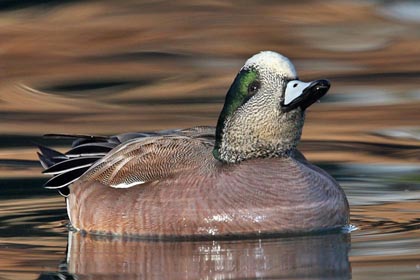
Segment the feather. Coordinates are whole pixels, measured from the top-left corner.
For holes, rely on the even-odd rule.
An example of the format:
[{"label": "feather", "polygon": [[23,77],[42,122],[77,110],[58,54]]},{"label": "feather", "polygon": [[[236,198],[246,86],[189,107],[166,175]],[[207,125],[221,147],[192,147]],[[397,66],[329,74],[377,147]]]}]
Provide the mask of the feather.
[{"label": "feather", "polygon": [[61,189],[68,186],[69,185],[75,181],[86,172],[89,168],[89,166],[85,167],[83,167],[66,172],[55,176],[49,180],[45,183],[44,187],[48,189]]},{"label": "feather", "polygon": [[66,156],[64,154],[52,149],[42,145],[39,144],[37,145],[40,151],[45,157],[50,158],[59,158],[66,159]]},{"label": "feather", "polygon": [[39,152],[37,152],[38,157],[43,168],[46,169],[47,169],[55,164],[56,164],[56,163],[43,155]]},{"label": "feather", "polygon": [[47,134],[43,136],[49,138],[60,138],[75,139],[72,144],[72,148],[78,146],[82,144],[88,143],[103,142],[107,142],[109,139],[109,137],[105,136],[82,135],[72,134]]},{"label": "feather", "polygon": [[88,157],[82,157],[72,158],[58,163],[54,165],[43,171],[44,174],[49,174],[53,175],[63,173],[88,166],[88,167],[101,158],[103,157],[101,156],[90,156]]},{"label": "feather", "polygon": [[44,169],[46,169],[54,165],[67,159],[69,158],[65,155],[59,152],[44,146],[40,145],[38,145],[40,152],[37,153],[40,161]]},{"label": "feather", "polygon": [[57,190],[61,196],[68,197],[69,193],[70,195],[70,190],[68,186],[64,186],[66,187],[63,187],[59,189],[57,189]]},{"label": "feather", "polygon": [[88,143],[79,145],[66,152],[65,156],[86,156],[100,154],[102,157],[116,146],[116,144],[108,143],[100,142],[102,143]]}]

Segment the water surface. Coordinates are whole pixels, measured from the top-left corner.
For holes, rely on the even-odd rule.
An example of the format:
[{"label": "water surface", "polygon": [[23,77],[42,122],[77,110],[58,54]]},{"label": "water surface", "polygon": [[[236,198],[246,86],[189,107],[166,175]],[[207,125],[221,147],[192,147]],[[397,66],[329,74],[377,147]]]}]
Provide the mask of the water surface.
[{"label": "water surface", "polygon": [[[179,279],[273,278],[360,279],[418,279],[420,274],[420,125],[420,62],[419,3],[412,1],[180,1],[99,1],[3,1],[0,7],[0,155],[0,279],[48,279],[71,274],[80,279],[139,279],[148,278]],[[36,143],[49,144],[61,149],[70,142],[44,139],[40,136],[47,133],[110,134],[215,124],[228,87],[245,60],[254,53],[267,49],[281,52],[292,59],[302,80],[328,78],[332,84],[331,93],[309,109],[300,148],[309,160],[322,167],[335,177],[346,192],[351,206],[351,223],[359,229],[349,233],[334,233],[322,235],[243,240],[166,242],[86,237],[76,234],[68,235],[64,200],[53,192],[40,188],[45,180],[36,159]]]}]

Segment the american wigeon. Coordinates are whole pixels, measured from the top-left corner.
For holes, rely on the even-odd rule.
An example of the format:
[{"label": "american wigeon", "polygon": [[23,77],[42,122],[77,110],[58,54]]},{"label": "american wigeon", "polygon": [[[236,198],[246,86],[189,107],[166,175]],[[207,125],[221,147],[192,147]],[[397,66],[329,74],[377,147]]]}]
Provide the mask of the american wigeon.
[{"label": "american wigeon", "polygon": [[68,214],[72,225],[75,229],[98,234],[128,235],[148,237],[186,237],[244,235],[307,232],[340,228],[349,223],[349,207],[345,194],[336,181],[323,170],[309,163],[296,148],[301,136],[306,109],[326,93],[330,86],[329,81],[321,80],[306,83],[298,80],[294,66],[287,58],[275,52],[264,51],[248,59],[237,75],[228,92],[216,127],[197,127],[189,129],[163,131],[152,133],[131,133],[108,137],[81,136],[75,141],[71,150],[63,154],[41,146],[40,159],[46,173],[55,176],[46,183],[47,188],[57,189],[66,197]]}]

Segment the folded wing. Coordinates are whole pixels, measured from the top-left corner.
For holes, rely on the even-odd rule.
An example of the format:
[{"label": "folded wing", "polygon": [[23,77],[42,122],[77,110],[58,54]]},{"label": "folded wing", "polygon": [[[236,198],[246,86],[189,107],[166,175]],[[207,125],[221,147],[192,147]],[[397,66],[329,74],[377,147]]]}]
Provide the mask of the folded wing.
[{"label": "folded wing", "polygon": [[81,135],[66,135],[60,134],[48,135],[49,137],[74,138],[72,148],[64,154],[44,146],[39,146],[40,151],[38,155],[42,165],[45,169],[43,173],[53,175],[44,186],[51,189],[57,189],[64,197],[69,194],[69,185],[77,180],[82,176],[86,179],[99,181],[108,186],[118,188],[125,188],[151,181],[160,179],[180,171],[190,168],[196,164],[201,164],[190,159],[197,159],[205,155],[214,143],[214,127],[195,127],[181,130],[169,130],[147,133],[127,133],[109,137]]}]

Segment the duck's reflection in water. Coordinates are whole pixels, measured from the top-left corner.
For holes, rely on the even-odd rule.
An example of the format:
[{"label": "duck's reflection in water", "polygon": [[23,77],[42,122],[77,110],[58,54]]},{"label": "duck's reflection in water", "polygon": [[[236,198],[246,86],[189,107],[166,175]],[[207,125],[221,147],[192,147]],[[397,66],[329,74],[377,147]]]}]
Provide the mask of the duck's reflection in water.
[{"label": "duck's reflection in water", "polygon": [[94,275],[96,279],[219,279],[246,278],[299,278],[324,279],[330,278],[337,279],[351,279],[351,270],[348,258],[348,253],[350,242],[350,235],[342,233],[294,237],[286,237],[271,239],[211,241],[151,241],[115,239],[93,236],[84,236],[79,233],[70,233],[67,260],[68,272],[80,279],[89,278]]}]

